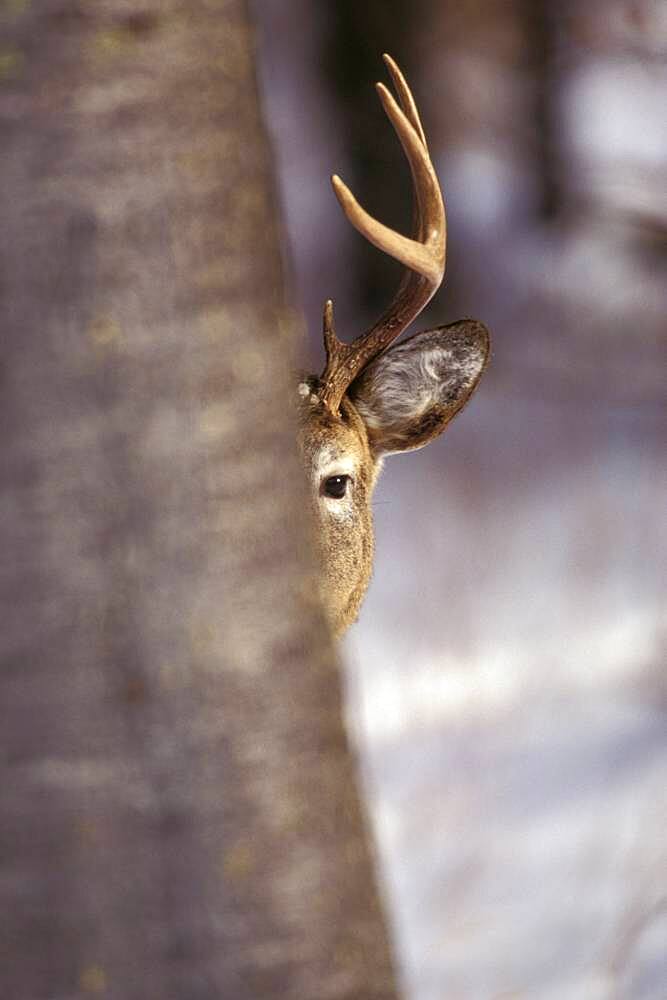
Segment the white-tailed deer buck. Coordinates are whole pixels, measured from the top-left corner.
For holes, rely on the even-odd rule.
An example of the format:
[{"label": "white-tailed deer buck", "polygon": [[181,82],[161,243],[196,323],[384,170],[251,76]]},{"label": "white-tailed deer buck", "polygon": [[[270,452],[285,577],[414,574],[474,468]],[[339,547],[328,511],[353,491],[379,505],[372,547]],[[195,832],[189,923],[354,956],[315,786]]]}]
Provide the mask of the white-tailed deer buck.
[{"label": "white-tailed deer buck", "polygon": [[322,568],[323,597],[335,634],[340,634],[355,620],[371,575],[374,549],[371,498],[385,454],[418,449],[438,436],[473,394],[489,356],[489,334],[482,323],[468,319],[420,333],[389,347],[426,306],[442,282],[445,267],[446,231],[445,208],[414,99],[399,68],[389,56],[384,56],[401,106],[381,83],[376,84],[381,102],[401,142],[411,168],[415,195],[414,237],[408,239],[369,216],[338,176],[332,176],[333,189],[349,221],[374,245],[406,266],[404,276],[390,306],[372,328],[347,345],[335,335],[331,300],[324,308],[324,341],[327,362],[322,376],[302,378],[299,387],[300,448],[313,495]]}]

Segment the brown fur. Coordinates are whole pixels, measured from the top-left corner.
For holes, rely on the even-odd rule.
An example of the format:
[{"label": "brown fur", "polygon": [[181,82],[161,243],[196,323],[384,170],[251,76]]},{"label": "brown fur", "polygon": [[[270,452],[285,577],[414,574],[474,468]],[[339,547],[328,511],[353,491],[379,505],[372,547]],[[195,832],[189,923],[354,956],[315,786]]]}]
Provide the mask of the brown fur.
[{"label": "brown fur", "polygon": [[[488,333],[482,323],[467,320],[420,334],[396,345],[367,367],[343,398],[338,415],[332,415],[319,398],[320,382],[312,376],[300,381],[299,442],[314,512],[321,571],[321,594],[335,635],[341,635],[356,619],[371,576],[374,547],[371,498],[386,453],[421,448],[440,433],[471,396],[486,365],[489,351]],[[323,484],[328,477],[347,473],[351,477],[346,497],[338,502],[323,495]]]},{"label": "brown fur", "polygon": [[[365,426],[352,403],[345,397],[342,402],[340,416],[334,418],[314,394],[302,400],[300,407],[300,448],[311,491],[311,500],[317,531],[317,543],[321,569],[322,598],[335,635],[341,635],[356,619],[371,576],[374,547],[371,501],[379,464],[372,458]],[[337,506],[336,502],[323,497],[317,463],[324,452],[329,454],[330,475],[335,475],[337,468],[348,469],[352,460],[350,495],[340,516],[332,515],[331,508]]]}]

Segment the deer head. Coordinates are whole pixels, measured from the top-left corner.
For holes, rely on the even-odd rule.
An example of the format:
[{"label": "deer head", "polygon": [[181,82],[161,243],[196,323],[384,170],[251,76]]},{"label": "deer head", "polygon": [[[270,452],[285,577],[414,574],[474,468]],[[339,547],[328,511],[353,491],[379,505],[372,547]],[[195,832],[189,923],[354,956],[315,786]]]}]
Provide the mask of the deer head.
[{"label": "deer head", "polygon": [[299,383],[300,448],[312,494],[321,564],[322,595],[334,632],[339,635],[355,620],[371,576],[374,544],[371,499],[386,454],[418,449],[438,436],[471,396],[485,368],[489,353],[489,334],[482,323],[468,319],[411,336],[398,344],[393,343],[422,311],[443,281],[446,252],[446,212],[414,99],[400,70],[389,56],[383,56],[395,87],[399,103],[381,83],[376,84],[379,97],[404,149],[412,173],[415,199],[415,224],[412,239],[399,234],[369,216],[338,176],[331,177],[334,191],[348,220],[374,245],[405,265],[404,275],[391,305],[368,331],[346,345],[335,334],[332,301],[325,303],[323,328],[326,364],[321,377],[308,376]]}]

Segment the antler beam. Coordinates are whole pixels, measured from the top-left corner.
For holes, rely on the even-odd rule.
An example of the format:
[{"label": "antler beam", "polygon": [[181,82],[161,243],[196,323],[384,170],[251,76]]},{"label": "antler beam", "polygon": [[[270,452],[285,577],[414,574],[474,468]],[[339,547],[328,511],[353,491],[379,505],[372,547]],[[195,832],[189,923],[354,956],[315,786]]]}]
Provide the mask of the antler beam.
[{"label": "antler beam", "polygon": [[337,174],[331,178],[334,191],[347,218],[358,231],[382,251],[402,263],[406,270],[396,295],[389,307],[370,329],[350,344],[343,343],[336,336],[333,323],[333,304],[328,300],[324,312],[324,339],[327,361],[321,379],[320,400],[335,415],[347,388],[368,363],[386,349],[422,311],[440,285],[444,275],[446,252],[446,217],[441,191],[431,160],[415,102],[401,71],[391,57],[385,54],[384,59],[398,96],[400,105],[382,83],[376,85],[381,102],[401,142],[411,169],[415,198],[415,227],[412,239],[392,230],[368,214]]}]

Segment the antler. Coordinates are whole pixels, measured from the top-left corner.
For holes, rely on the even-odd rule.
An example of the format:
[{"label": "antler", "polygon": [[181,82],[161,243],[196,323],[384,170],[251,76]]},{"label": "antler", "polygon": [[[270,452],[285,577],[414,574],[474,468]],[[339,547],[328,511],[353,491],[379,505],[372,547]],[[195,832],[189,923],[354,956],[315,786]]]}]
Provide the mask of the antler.
[{"label": "antler", "polygon": [[381,82],[375,85],[385,111],[399,137],[411,169],[415,196],[415,231],[412,239],[390,229],[369,215],[359,204],[352,193],[336,174],[331,178],[334,191],[349,221],[374,245],[405,265],[406,271],[393,301],[377,322],[365,333],[349,344],[342,343],[335,334],[332,301],[326,301],[324,309],[323,332],[327,362],[321,378],[320,400],[335,415],[347,388],[368,363],[386,349],[420,313],[435,293],[443,279],[446,254],[446,217],[441,191],[429,154],[423,130],[412,94],[400,70],[391,57],[385,54],[383,58],[392,78],[401,106]]}]

